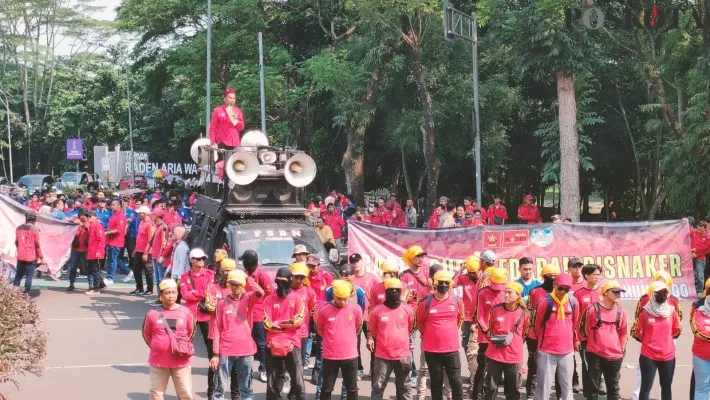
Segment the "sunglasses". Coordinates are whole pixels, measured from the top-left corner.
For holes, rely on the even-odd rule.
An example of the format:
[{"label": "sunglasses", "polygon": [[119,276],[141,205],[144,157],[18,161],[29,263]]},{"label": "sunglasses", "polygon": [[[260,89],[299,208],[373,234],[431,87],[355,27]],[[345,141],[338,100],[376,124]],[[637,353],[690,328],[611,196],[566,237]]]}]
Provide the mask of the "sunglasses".
[{"label": "sunglasses", "polygon": [[341,276],[346,277],[354,275],[353,273],[341,272]]},{"label": "sunglasses", "polygon": [[568,293],[570,290],[570,288],[568,287],[558,287],[556,290],[563,293]]},{"label": "sunglasses", "polygon": [[192,258],[192,260],[202,261],[206,261],[207,258],[205,257],[201,257],[203,258]]}]

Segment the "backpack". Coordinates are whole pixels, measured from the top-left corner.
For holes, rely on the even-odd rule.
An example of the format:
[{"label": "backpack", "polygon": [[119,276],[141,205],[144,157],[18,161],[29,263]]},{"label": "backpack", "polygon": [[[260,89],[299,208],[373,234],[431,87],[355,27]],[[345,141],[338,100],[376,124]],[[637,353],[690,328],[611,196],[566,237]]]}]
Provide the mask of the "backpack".
[{"label": "backpack", "polygon": [[[611,324],[610,322],[602,321],[601,317],[600,302],[596,302],[592,304],[597,316],[597,321],[595,325],[592,329],[596,330],[600,328],[603,322],[604,323]],[[612,324],[616,325],[616,329],[618,330],[620,329],[621,311],[618,305],[617,308],[617,314],[615,322]]]},{"label": "backpack", "polygon": [[[546,323],[550,318],[552,313],[553,301],[551,295],[546,295],[545,299],[547,303],[547,307],[544,315],[542,321],[542,335],[538,339],[539,343],[538,344],[538,348],[542,345],[546,328]],[[577,306],[577,300],[571,295],[568,299],[570,305],[573,315]]]},{"label": "backpack", "polygon": [[[433,294],[428,294],[422,301],[424,302],[425,308],[424,312],[424,316],[425,320],[427,318],[429,314],[429,310],[434,296]],[[456,301],[457,313],[461,313],[460,312],[462,308],[461,303],[460,305],[461,301],[457,296],[453,295],[453,297]]]}]

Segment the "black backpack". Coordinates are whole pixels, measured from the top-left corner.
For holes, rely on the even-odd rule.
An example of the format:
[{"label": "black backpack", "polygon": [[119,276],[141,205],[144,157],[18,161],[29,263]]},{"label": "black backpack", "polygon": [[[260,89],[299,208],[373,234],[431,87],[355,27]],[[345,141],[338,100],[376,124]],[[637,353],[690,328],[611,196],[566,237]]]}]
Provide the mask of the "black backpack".
[{"label": "black backpack", "polygon": [[[592,329],[596,330],[600,328],[603,323],[612,324],[611,322],[606,322],[601,319],[601,307],[599,301],[592,304],[597,316],[597,321],[595,325]],[[617,314],[615,322],[612,323],[615,325],[617,330],[620,330],[621,311],[618,305],[617,307]]]}]

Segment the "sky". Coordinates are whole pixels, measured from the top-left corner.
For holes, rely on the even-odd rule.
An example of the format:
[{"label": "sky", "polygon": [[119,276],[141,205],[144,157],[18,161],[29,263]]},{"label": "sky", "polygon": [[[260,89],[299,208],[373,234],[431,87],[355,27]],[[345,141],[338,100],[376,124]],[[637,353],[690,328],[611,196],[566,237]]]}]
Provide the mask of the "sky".
[{"label": "sky", "polygon": [[[91,16],[96,19],[101,20],[113,21],[115,19],[116,15],[115,9],[120,5],[120,0],[94,0],[92,3],[93,6],[98,7],[103,7],[103,9],[92,14]],[[56,55],[68,55],[70,51],[70,45],[71,41],[65,41],[60,42],[55,51]]]}]

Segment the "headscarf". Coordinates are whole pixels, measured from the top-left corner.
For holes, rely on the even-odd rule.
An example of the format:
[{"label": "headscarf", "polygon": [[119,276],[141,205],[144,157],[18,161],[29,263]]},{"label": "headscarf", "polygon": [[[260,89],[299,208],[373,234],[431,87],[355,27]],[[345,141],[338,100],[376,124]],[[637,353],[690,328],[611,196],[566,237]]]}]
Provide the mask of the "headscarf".
[{"label": "headscarf", "polygon": [[703,305],[702,305],[696,309],[701,312],[705,315],[705,316],[710,317],[710,307],[709,300],[706,295],[706,297],[703,300]]},{"label": "headscarf", "polygon": [[667,301],[661,304],[656,301],[655,298],[654,293],[663,290],[668,290],[667,285],[662,281],[653,281],[649,287],[650,294],[648,303],[644,307],[645,310],[654,317],[665,318],[669,317],[673,309]]},{"label": "headscarf", "polygon": [[506,289],[508,289],[512,290],[517,293],[519,297],[516,303],[522,308],[526,308],[525,303],[522,297],[522,293],[523,289],[521,284],[517,282],[510,282],[506,284]]}]

